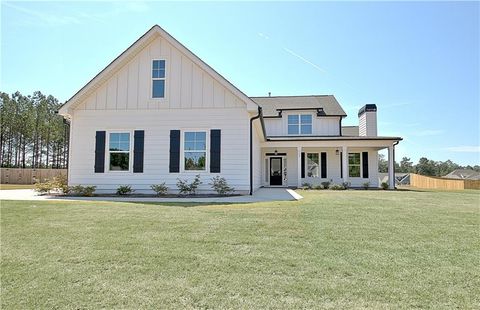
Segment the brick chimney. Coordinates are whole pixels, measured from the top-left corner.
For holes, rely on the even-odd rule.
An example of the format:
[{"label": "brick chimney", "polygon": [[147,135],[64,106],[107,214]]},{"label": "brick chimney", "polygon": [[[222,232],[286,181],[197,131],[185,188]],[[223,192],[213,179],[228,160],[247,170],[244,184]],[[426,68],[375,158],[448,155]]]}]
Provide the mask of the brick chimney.
[{"label": "brick chimney", "polygon": [[359,122],[359,136],[370,136],[374,137],[377,136],[377,108],[375,104],[367,104],[358,111]]}]

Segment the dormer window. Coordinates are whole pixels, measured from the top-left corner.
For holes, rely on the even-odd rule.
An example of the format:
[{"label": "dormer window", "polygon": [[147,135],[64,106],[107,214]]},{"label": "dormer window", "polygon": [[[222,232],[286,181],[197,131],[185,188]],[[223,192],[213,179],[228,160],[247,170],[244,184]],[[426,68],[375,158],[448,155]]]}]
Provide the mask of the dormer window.
[{"label": "dormer window", "polygon": [[288,134],[291,135],[308,135],[312,134],[312,115],[310,114],[296,114],[292,115],[288,115]]},{"label": "dormer window", "polygon": [[165,97],[165,60],[153,60],[152,65],[152,98],[156,99]]}]

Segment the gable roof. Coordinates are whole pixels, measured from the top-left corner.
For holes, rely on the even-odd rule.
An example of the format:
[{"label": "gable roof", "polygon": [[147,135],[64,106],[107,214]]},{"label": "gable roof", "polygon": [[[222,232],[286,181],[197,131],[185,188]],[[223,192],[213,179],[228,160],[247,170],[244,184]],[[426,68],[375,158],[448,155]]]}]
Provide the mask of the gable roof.
[{"label": "gable roof", "polygon": [[480,180],[480,172],[470,169],[457,169],[442,177],[444,178],[463,179],[476,180]]},{"label": "gable roof", "polygon": [[155,25],[138,39],[129,47],[110,63],[66,102],[59,110],[59,114],[66,116],[70,114],[72,109],[79,104],[102,85],[132,59],[142,50],[157,38],[161,37],[201,68],[209,74],[223,86],[229,90],[240,99],[245,102],[249,111],[257,111],[258,105],[240,90],[220,74],[202,60],[158,25]]},{"label": "gable roof", "polygon": [[261,97],[251,97],[252,100],[262,107],[264,116],[278,116],[280,110],[296,109],[300,110],[305,109],[323,109],[325,116],[339,116],[344,117],[347,115],[333,95],[312,95],[310,96],[283,96]]}]

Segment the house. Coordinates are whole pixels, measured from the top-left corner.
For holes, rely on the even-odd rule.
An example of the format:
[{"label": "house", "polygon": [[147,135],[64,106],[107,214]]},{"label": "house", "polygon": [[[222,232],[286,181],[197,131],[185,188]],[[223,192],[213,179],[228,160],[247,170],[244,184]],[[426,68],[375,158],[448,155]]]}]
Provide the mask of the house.
[{"label": "house", "polygon": [[480,180],[480,172],[478,172],[472,169],[457,169],[442,177],[442,178],[457,179],[477,180]]},{"label": "house", "polygon": [[[205,192],[210,191],[209,180],[215,176],[222,176],[239,193],[248,194],[261,187],[297,187],[306,182],[314,184],[330,180],[336,183],[349,182],[355,187],[369,181],[371,187],[378,187],[377,151],[388,148],[390,170],[393,175],[394,147],[402,138],[377,136],[377,106],[369,104],[359,110],[359,127],[342,127],[342,121],[347,115],[333,95],[298,96],[249,97],[204,62],[160,27],[155,25],[68,100],[58,111],[70,122],[70,144],[68,180],[70,185],[96,185],[98,194],[114,192],[119,185],[129,184],[138,193],[151,193],[150,185],[165,182],[172,191],[176,190],[177,179],[191,179],[199,173],[203,182],[199,190]],[[389,187],[394,188],[393,176]]]}]

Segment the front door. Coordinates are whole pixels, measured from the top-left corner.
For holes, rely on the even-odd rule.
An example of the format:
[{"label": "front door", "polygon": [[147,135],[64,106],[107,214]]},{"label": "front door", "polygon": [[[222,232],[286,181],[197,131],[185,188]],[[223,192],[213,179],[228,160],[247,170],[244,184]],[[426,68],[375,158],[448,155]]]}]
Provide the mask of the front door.
[{"label": "front door", "polygon": [[280,157],[270,157],[270,185],[282,185],[282,158]]}]

